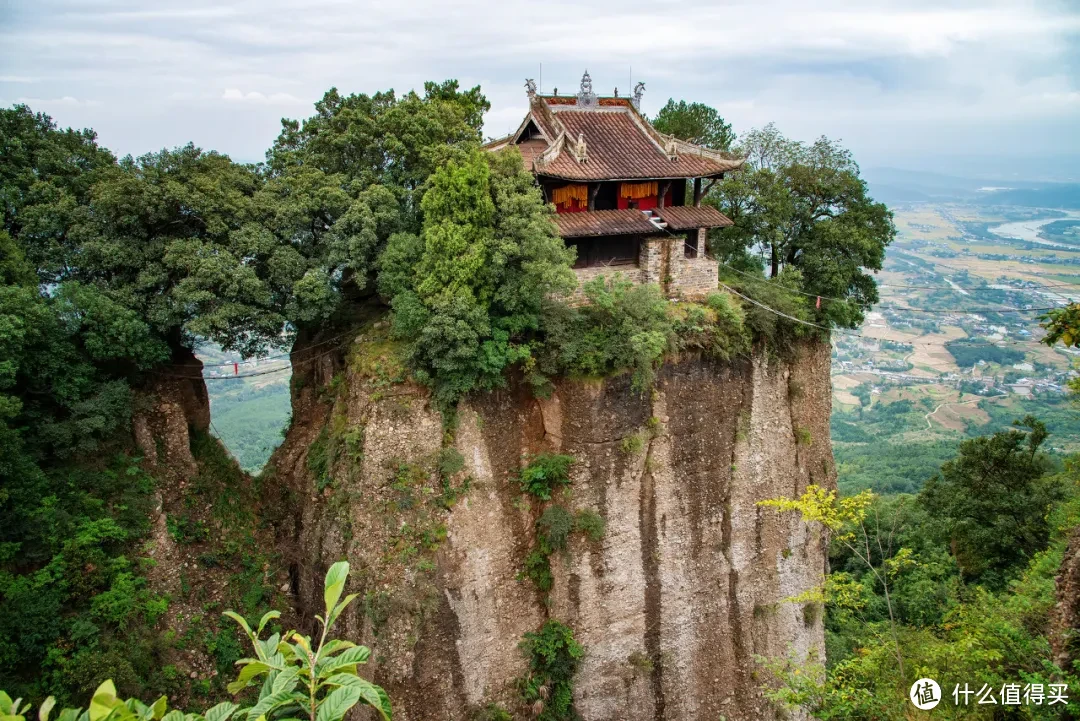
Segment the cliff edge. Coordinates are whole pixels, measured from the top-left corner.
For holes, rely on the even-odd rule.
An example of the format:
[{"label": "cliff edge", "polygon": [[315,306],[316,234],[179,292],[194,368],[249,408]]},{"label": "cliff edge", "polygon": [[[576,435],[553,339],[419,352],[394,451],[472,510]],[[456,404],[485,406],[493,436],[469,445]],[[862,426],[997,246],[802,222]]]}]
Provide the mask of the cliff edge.
[{"label": "cliff edge", "polygon": [[[423,388],[406,382],[383,341],[369,335],[356,338],[343,367],[294,379],[294,418],[288,436],[271,460],[264,482],[294,493],[302,512],[278,533],[292,560],[292,585],[303,611],[320,607],[322,575],[333,561],[348,559],[360,598],[337,628],[337,635],[372,647],[372,677],[390,693],[398,720],[465,719],[495,703],[517,718],[530,718],[515,681],[528,673],[528,660],[518,648],[523,636],[555,618],[570,627],[586,651],[574,679],[574,704],[583,719],[769,719],[777,716],[761,695],[757,656],[824,654],[821,607],[784,601],[820,583],[827,564],[822,534],[794,517],[756,506],[764,498],[799,495],[811,483],[834,488],[836,475],[829,440],[830,390],[828,344],[805,340],[787,361],[760,352],[728,364],[693,355],[667,361],[659,370],[652,392],[638,393],[625,374],[603,379],[557,381],[550,398],[535,399],[521,383],[462,401],[449,428]],[[526,568],[538,546],[538,521],[556,504],[577,518],[603,518],[602,533],[567,531],[565,549],[550,554],[549,589]],[[541,452],[572,456],[570,482],[545,501],[522,492],[520,469]]]}]

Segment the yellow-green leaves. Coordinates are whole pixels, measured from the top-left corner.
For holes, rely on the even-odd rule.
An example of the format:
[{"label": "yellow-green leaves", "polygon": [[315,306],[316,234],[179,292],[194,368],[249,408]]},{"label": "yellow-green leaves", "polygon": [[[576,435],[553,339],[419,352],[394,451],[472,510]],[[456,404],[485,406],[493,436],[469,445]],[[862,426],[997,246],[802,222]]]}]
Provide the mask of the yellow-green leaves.
[{"label": "yellow-green leaves", "polygon": [[324,584],[324,597],[327,615],[329,616],[341,597],[349,571],[349,563],[342,561],[333,564],[327,573]]},{"label": "yellow-green leaves", "polygon": [[851,537],[853,527],[866,519],[866,510],[873,500],[873,494],[868,490],[854,496],[837,499],[836,490],[828,490],[816,485],[810,485],[799,499],[782,497],[760,501],[756,504],[765,507],[771,507],[781,512],[796,511],[800,513],[803,521],[820,523],[840,540]]}]

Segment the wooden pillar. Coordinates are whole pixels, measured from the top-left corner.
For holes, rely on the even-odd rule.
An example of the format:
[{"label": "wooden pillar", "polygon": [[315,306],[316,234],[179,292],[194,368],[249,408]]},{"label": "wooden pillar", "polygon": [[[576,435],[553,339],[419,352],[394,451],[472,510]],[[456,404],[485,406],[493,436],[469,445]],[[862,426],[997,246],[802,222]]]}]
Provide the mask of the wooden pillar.
[{"label": "wooden pillar", "polygon": [[666,181],[660,185],[657,201],[657,207],[660,209],[664,208],[666,196],[671,185],[671,181]]},{"label": "wooden pillar", "polygon": [[600,183],[593,183],[589,185],[588,200],[588,211],[595,211],[595,200],[600,188]]},{"label": "wooden pillar", "polygon": [[693,203],[694,207],[700,207],[702,195],[702,179],[698,177],[694,179]]}]

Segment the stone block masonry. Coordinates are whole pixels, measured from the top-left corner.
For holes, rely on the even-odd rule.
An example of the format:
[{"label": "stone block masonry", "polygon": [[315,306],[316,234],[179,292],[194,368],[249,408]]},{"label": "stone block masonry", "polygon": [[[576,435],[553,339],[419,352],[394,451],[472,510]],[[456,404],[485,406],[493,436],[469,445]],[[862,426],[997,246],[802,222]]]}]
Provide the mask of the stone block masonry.
[{"label": "stone block masonry", "polygon": [[685,258],[683,238],[667,236],[642,238],[636,266],[630,265],[601,266],[575,269],[579,285],[569,299],[570,305],[580,305],[587,302],[582,288],[586,283],[599,276],[613,277],[618,274],[636,284],[652,283],[660,286],[666,296],[688,299],[701,299],[718,288],[718,263],[704,255],[705,233],[701,228],[697,232],[699,253],[697,258]]}]

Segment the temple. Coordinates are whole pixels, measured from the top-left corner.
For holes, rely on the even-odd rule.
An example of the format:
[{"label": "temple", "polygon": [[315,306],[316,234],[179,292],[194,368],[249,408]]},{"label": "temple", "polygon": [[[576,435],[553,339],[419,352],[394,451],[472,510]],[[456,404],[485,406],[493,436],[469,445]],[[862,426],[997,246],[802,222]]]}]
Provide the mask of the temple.
[{"label": "temple", "polygon": [[532,79],[526,82],[530,111],[512,135],[488,143],[485,147],[493,151],[515,145],[542,188],[546,200],[554,204],[559,232],[567,244],[577,247],[576,272],[581,283],[601,274],[619,272],[636,283],[657,283],[668,296],[696,297],[717,289],[718,264],[704,253],[707,229],[730,226],[733,222],[713,207],[700,203],[712,184],[744,163],[741,159],[659,133],[638,110],[645,85],[638,82],[632,97],[594,95],[587,70],[577,95],[539,94]]}]

